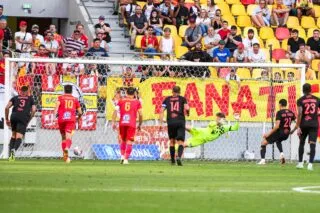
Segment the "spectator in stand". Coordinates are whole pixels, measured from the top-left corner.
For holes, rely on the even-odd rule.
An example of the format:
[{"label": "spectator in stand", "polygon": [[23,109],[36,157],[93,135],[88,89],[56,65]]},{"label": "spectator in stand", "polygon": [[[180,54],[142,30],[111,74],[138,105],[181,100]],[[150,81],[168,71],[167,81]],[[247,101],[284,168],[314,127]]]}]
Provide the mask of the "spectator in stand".
[{"label": "spectator in stand", "polygon": [[256,44],[253,44],[253,48],[250,52],[249,50],[248,58],[249,62],[254,63],[265,63],[266,61],[266,57],[264,52],[260,49],[260,45],[258,43],[254,43]]},{"label": "spectator in stand", "polygon": [[218,48],[215,48],[213,51],[213,61],[216,62],[229,62],[231,55],[231,54],[229,50],[230,49],[225,48],[225,42],[224,40],[220,40],[219,43]]},{"label": "spectator in stand", "polygon": [[141,47],[144,53],[150,54],[151,55],[147,55],[152,58],[157,51],[159,47],[159,44],[156,36],[154,36],[153,28],[152,26],[148,26],[147,31],[143,37],[142,38],[141,43]]},{"label": "spectator in stand", "polygon": [[302,16],[311,16],[315,18],[315,11],[313,7],[313,3],[312,0],[297,0],[296,3],[297,15],[300,20]]},{"label": "spectator in stand", "polygon": [[176,21],[177,30],[178,28],[179,30],[180,25],[187,25],[187,23],[189,15],[189,11],[187,7],[185,7],[185,0],[179,0],[179,1],[178,5],[174,8],[174,17]]},{"label": "spectator in stand", "polygon": [[[103,39],[105,34],[105,32],[101,29],[97,29],[96,35],[96,39],[97,37],[100,41],[100,47],[105,49],[108,53],[109,50],[109,47],[107,42]],[[92,45],[90,46],[93,46],[93,42]]]},{"label": "spectator in stand", "polygon": [[165,53],[167,55],[162,55],[163,60],[164,59],[166,59],[170,58],[170,56],[174,54],[175,50],[175,41],[171,35],[171,29],[166,27],[164,30],[164,34],[161,38],[159,43],[159,49],[161,53]]},{"label": "spectator in stand", "polygon": [[54,37],[54,41],[55,40],[58,42],[59,46],[58,53],[58,57],[63,57],[63,36],[62,36],[57,33],[56,26],[52,24],[49,26],[49,30],[53,33]]},{"label": "spectator in stand", "polygon": [[7,58],[11,57],[10,54],[10,52],[8,51],[3,51],[2,53],[3,57],[1,58],[0,56],[0,85],[3,84],[1,85],[5,85],[5,58]]},{"label": "spectator in stand", "polygon": [[225,79],[229,87],[230,87],[230,81],[235,81],[237,84],[239,89],[240,87],[240,79],[238,75],[237,76],[236,71],[233,67],[230,71],[229,75],[228,73]]},{"label": "spectator in stand", "polygon": [[223,22],[222,18],[221,11],[220,9],[217,9],[215,13],[215,16],[212,20],[211,18],[212,22],[211,20],[211,26],[216,30],[220,29],[221,27],[222,29]]},{"label": "spectator in stand", "polygon": [[135,74],[131,67],[130,66],[126,66],[128,67],[125,67],[125,69],[123,69],[122,77],[123,79],[123,86],[129,87],[133,86],[133,79],[135,78]]},{"label": "spectator in stand", "polygon": [[222,29],[219,30],[218,33],[220,35],[221,39],[225,41],[226,42],[229,35],[231,31],[230,30],[228,27],[228,23],[227,21],[223,21]]},{"label": "spectator in stand", "polygon": [[295,8],[295,4],[296,0],[283,0],[283,4],[289,9],[289,15],[292,16],[297,16],[297,9]]},{"label": "spectator in stand", "polygon": [[103,39],[106,43],[110,43],[111,42],[111,38],[110,33],[112,30],[109,24],[107,23],[105,23],[105,17],[103,16],[99,16],[99,23],[94,26],[97,34],[97,31],[102,30],[103,30],[103,35],[104,33]]},{"label": "spectator in stand", "polygon": [[196,24],[199,25],[202,31],[202,35],[204,36],[207,35],[208,31],[208,27],[209,28],[211,23],[211,19],[209,18],[206,10],[205,9],[201,9],[200,15],[198,16],[196,20]]},{"label": "spectator in stand", "polygon": [[84,43],[84,51],[87,51],[89,46],[88,41],[89,40],[87,35],[85,35],[84,29],[84,25],[80,23],[76,25],[76,31],[77,29],[80,33],[80,39],[78,39]]},{"label": "spectator in stand", "polygon": [[149,20],[151,16],[152,11],[156,10],[156,8],[154,4],[153,0],[147,0],[147,2],[144,6],[142,10],[144,15],[146,16],[147,20]]},{"label": "spectator in stand", "polygon": [[[41,75],[47,74],[45,75],[48,75],[49,74],[48,63],[40,62],[36,62],[38,63],[32,63],[32,74],[39,77],[34,77],[38,79],[40,83]],[[42,44],[40,44],[37,52],[34,56],[34,58],[48,58],[47,51],[46,52],[46,47]]]},{"label": "spectator in stand", "polygon": [[44,37],[40,34],[39,33],[39,26],[35,24],[33,25],[32,26],[31,32],[36,32],[37,37],[36,35],[36,38],[41,42],[39,43],[44,44]]},{"label": "spectator in stand", "polygon": [[100,46],[101,44],[101,40],[99,38],[95,38],[93,41],[93,45],[88,51],[86,54],[86,56],[90,56],[103,57],[108,57],[108,54],[106,50]]},{"label": "spectator in stand", "polygon": [[302,42],[299,46],[299,50],[296,52],[295,57],[295,63],[298,64],[306,64],[308,68],[310,66],[312,58],[312,56],[311,52],[307,50],[305,44],[303,43]]},{"label": "spectator in stand", "polygon": [[294,73],[292,72],[288,72],[287,74],[287,78],[288,82],[291,82],[296,80],[295,77]]},{"label": "spectator in stand", "polygon": [[207,6],[206,10],[207,8],[208,17],[212,20],[216,15],[216,10],[219,9],[217,5],[216,6],[214,0],[208,0],[207,2]]},{"label": "spectator in stand", "polygon": [[291,32],[291,37],[288,39],[287,44],[287,48],[288,58],[294,59],[295,58],[295,54],[299,49],[300,44],[305,44],[305,40],[299,37],[298,36],[298,30],[294,29]]},{"label": "spectator in stand", "polygon": [[193,17],[195,20],[200,14],[201,9],[200,2],[199,0],[194,0],[194,6],[193,4],[190,8],[189,17]]},{"label": "spectator in stand", "polygon": [[320,57],[320,47],[319,30],[317,29],[316,28],[313,32],[313,37],[310,37],[307,41],[307,50],[309,50],[311,52],[313,60],[314,59],[319,59]]},{"label": "spectator in stand", "polygon": [[[128,0],[128,3],[125,8],[125,12],[124,15],[123,20],[126,20],[129,25],[130,22],[130,17],[136,14],[136,7],[138,6],[136,2],[136,0]],[[140,8],[141,10],[141,7]]]},{"label": "spectator in stand", "polygon": [[273,5],[272,10],[272,18],[271,20],[272,24],[278,27],[286,27],[286,24],[289,16],[290,8],[288,8],[283,4],[283,0],[276,0],[276,4]]},{"label": "spectator in stand", "polygon": [[30,33],[26,32],[27,26],[27,22],[25,21],[21,21],[19,24],[20,31],[16,32],[14,38],[15,36],[15,39],[16,51],[21,53],[21,57],[24,57],[29,58],[30,56],[31,47],[32,43],[32,36]]},{"label": "spectator in stand", "polygon": [[248,52],[245,50],[244,45],[243,43],[239,43],[236,50],[234,51],[233,56],[234,61],[232,62],[239,63],[247,63],[248,61]]},{"label": "spectator in stand", "polygon": [[32,38],[32,40],[31,51],[36,52],[38,52],[38,49],[41,44],[44,44],[42,43],[41,42],[39,38],[37,38],[38,33],[36,32],[38,31],[33,31],[31,32]]},{"label": "spectator in stand", "polygon": [[267,81],[269,81],[269,75],[267,70],[263,69],[261,72],[261,77],[258,78],[258,80]]},{"label": "spectator in stand", "polygon": [[197,43],[201,41],[202,35],[201,29],[200,27],[196,25],[195,21],[197,21],[192,17],[190,17],[189,20],[189,27],[186,29],[185,34],[185,40],[183,44],[182,45],[187,47],[190,48],[195,47]]},{"label": "spectator in stand", "polygon": [[3,8],[4,10],[3,5],[0,5],[0,19],[5,19],[6,21],[7,17],[3,15]]},{"label": "spectator in stand", "polygon": [[243,40],[243,43],[246,51],[251,51],[253,46],[253,44],[258,43],[259,45],[259,40],[255,37],[254,32],[254,30],[253,29],[249,29],[248,32],[247,38],[246,36]]},{"label": "spectator in stand", "polygon": [[206,49],[208,54],[212,57],[213,57],[213,50],[218,47],[219,42],[221,39],[220,35],[214,31],[213,27],[209,27],[208,30],[208,35],[204,37],[204,45]]},{"label": "spectator in stand", "polygon": [[45,45],[48,55],[50,58],[54,58],[56,57],[58,53],[59,45],[57,41],[55,40],[54,39],[54,35],[51,31],[47,30],[45,33],[44,45]]},{"label": "spectator in stand", "polygon": [[237,48],[237,47],[242,41],[241,35],[237,35],[237,27],[233,25],[232,27],[231,25],[231,31],[229,35],[227,36],[226,49],[227,47],[230,51],[231,55],[232,58],[233,53]]},{"label": "spectator in stand", "polygon": [[1,56],[3,48],[4,33],[3,29],[2,29],[0,25],[0,56]]},{"label": "spectator in stand", "polygon": [[283,83],[283,80],[281,75],[280,72],[276,72],[274,73],[274,77],[273,81],[276,83]]},{"label": "spectator in stand", "polygon": [[267,5],[265,0],[260,0],[259,6],[258,6],[253,10],[252,17],[251,16],[253,24],[257,26],[258,28],[266,26],[270,26],[270,21],[271,13]]},{"label": "spectator in stand", "polygon": [[134,48],[135,40],[137,35],[144,35],[148,25],[147,19],[146,18],[142,13],[141,7],[139,6],[140,5],[136,6],[136,13],[132,16],[130,18],[130,23],[132,32],[131,35],[131,44],[130,49],[133,50]]},{"label": "spectator in stand", "polygon": [[7,25],[7,20],[5,19],[0,19],[0,29],[2,29],[4,34],[3,43],[3,49],[8,49],[12,47],[13,37],[12,31]]},{"label": "spectator in stand", "polygon": [[72,51],[77,51],[77,56],[79,55],[83,55],[84,44],[80,39],[81,35],[80,31],[76,30],[74,30],[72,37],[65,38],[63,41],[64,43],[63,51],[64,49],[64,54],[68,54],[69,53]]},{"label": "spectator in stand", "polygon": [[161,36],[163,32],[162,29],[163,25],[162,21],[159,16],[157,10],[153,10],[151,13],[151,16],[149,20],[149,26],[152,26],[154,29],[156,36]]},{"label": "spectator in stand", "polygon": [[164,0],[164,2],[159,6],[159,10],[160,18],[162,19],[162,23],[165,25],[167,24],[172,25],[176,25],[176,21],[174,17],[174,6],[175,5],[171,4],[171,0]]},{"label": "spectator in stand", "polygon": [[[85,71],[84,66],[85,65],[81,64],[75,63],[76,64],[70,63],[63,63],[62,67],[62,71],[64,75],[77,76],[84,74]],[[66,59],[79,59],[78,56],[78,52],[75,50],[71,50],[69,53],[69,57]]]},{"label": "spectator in stand", "polygon": [[[197,42],[193,50],[191,50],[182,56],[182,59],[189,61],[196,62],[212,62],[212,58],[211,57],[207,52],[202,50],[202,46],[201,42]],[[191,68],[186,68],[187,72],[186,74],[189,76],[194,77],[209,77],[210,73],[207,67],[189,67]],[[180,69],[179,73],[181,71]],[[180,75],[182,74],[177,74]]]}]

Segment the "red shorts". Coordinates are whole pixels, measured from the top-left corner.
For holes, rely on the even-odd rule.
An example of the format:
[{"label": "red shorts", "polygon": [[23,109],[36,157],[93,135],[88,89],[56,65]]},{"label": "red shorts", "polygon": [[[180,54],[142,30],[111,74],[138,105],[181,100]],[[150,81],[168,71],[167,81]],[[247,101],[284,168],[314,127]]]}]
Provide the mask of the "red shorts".
[{"label": "red shorts", "polygon": [[58,122],[60,133],[64,135],[64,134],[69,133],[73,133],[73,132],[75,129],[75,123],[76,125],[75,121],[66,121],[62,122]]},{"label": "red shorts", "polygon": [[128,141],[134,141],[134,138],[136,129],[135,127],[127,126],[120,126],[119,129],[120,136],[123,142]]}]

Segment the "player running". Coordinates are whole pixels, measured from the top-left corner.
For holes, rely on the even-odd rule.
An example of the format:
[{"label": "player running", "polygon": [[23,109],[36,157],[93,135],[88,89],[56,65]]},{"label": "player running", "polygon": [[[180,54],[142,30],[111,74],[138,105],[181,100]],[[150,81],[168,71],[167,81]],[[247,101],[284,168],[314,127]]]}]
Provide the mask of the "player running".
[{"label": "player running", "polygon": [[206,128],[192,128],[186,127],[186,129],[191,135],[191,136],[186,142],[184,145],[186,147],[194,147],[199,146],[206,143],[211,142],[217,139],[222,135],[230,131],[236,131],[239,129],[239,125],[240,115],[238,114],[234,114],[234,117],[236,121],[234,125],[226,125],[225,114],[220,112],[216,114],[216,121],[214,121],[210,122]]},{"label": "player running", "polygon": [[143,121],[142,112],[141,102],[135,98],[136,89],[130,86],[127,90],[127,96],[124,98],[118,100],[116,109],[114,110],[112,118],[112,126],[115,131],[117,128],[116,124],[116,120],[118,112],[120,112],[119,131],[121,139],[120,146],[121,157],[120,164],[129,164],[128,160],[132,151],[132,147],[136,130],[137,113],[139,118],[138,130],[140,130]]},{"label": "player running", "polygon": [[[167,113],[168,135],[170,140],[170,150],[171,162],[173,166],[177,160],[177,166],[182,166],[181,158],[183,153],[184,148],[185,134],[185,125],[186,127],[185,115],[189,115],[189,107],[187,101],[184,97],[180,96],[180,90],[181,90],[179,86],[174,86],[172,90],[172,96],[166,97],[162,104],[162,109],[160,113],[160,128],[162,128],[163,118],[165,109]],[[178,156],[175,161],[175,146],[176,142],[178,145]]]},{"label": "player running", "polygon": [[287,109],[287,100],[283,99],[282,98],[279,102],[279,106],[280,110],[276,113],[276,123],[273,129],[271,130],[263,136],[263,140],[261,144],[261,152],[260,150],[261,157],[261,161],[257,164],[262,165],[266,164],[265,157],[266,151],[266,147],[269,143],[270,144],[276,143],[280,153],[280,161],[283,165],[285,163],[285,159],[282,146],[282,141],[286,141],[290,134],[291,124],[291,122],[295,120],[296,118],[293,112],[292,111]]},{"label": "player running", "polygon": [[[5,109],[5,115],[6,123],[12,130],[12,134],[9,145],[9,161],[15,161],[15,151],[17,151],[22,142],[22,138],[26,131],[28,125],[30,121],[34,116],[36,111],[36,107],[34,101],[32,97],[28,95],[28,86],[22,86],[20,95],[15,96],[10,100]],[[10,119],[9,121],[9,108],[13,107]]]},{"label": "player running", "polygon": [[315,155],[317,136],[319,124],[318,123],[318,116],[317,114],[320,107],[320,99],[315,96],[311,95],[311,85],[307,83],[303,85],[303,96],[297,101],[298,111],[298,115],[297,122],[295,127],[291,133],[298,129],[297,133],[300,139],[299,150],[299,162],[297,166],[298,169],[302,169],[304,167],[303,162],[304,147],[307,136],[309,141],[310,147],[310,157],[309,159],[308,170],[313,170],[313,163]]},{"label": "player running", "polygon": [[[65,94],[58,97],[56,105],[54,112],[54,115],[58,115],[58,122],[60,133],[61,133],[62,141],[61,145],[63,153],[63,159],[66,163],[70,163],[69,152],[69,150],[72,144],[72,136],[75,129],[77,119],[79,121],[82,115],[82,112],[80,104],[78,100],[78,99],[73,96],[72,95],[73,89],[72,85],[65,85],[64,88],[64,92]],[[76,113],[78,113],[78,117],[76,120]]]}]

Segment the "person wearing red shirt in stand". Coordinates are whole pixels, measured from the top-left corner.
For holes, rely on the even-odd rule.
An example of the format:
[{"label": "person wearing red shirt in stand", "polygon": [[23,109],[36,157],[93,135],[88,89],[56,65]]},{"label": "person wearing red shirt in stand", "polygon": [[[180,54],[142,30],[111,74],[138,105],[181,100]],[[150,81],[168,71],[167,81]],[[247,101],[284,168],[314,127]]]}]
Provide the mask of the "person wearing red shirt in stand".
[{"label": "person wearing red shirt in stand", "polygon": [[[35,63],[32,63],[32,74],[37,75],[41,75],[48,74],[48,68],[47,63],[39,62]],[[41,44],[37,52],[34,56],[34,58],[49,58],[47,54],[46,48],[45,46]]]},{"label": "person wearing red shirt in stand", "polygon": [[[62,141],[61,145],[63,153],[63,159],[66,163],[70,163],[69,152],[72,143],[72,139],[73,131],[75,130],[76,122],[80,120],[82,113],[81,107],[79,102],[78,99],[72,96],[72,85],[65,85],[64,88],[64,92],[65,94],[58,97],[56,105],[54,112],[54,115],[57,115],[58,119],[58,123],[60,132],[61,133]],[[78,118],[76,119],[76,112],[78,114]]]},{"label": "person wearing red shirt in stand", "polygon": [[126,98],[119,100],[117,104],[116,108],[113,113],[112,120],[112,126],[115,131],[117,127],[116,124],[116,120],[118,111],[120,112],[119,131],[121,139],[120,149],[121,155],[121,159],[120,164],[128,164],[128,160],[132,151],[132,145],[134,141],[134,138],[136,130],[136,126],[137,114],[139,115],[139,124],[137,128],[139,130],[141,129],[142,121],[142,109],[140,100],[135,99],[136,89],[130,86],[127,90],[127,94]]},{"label": "person wearing red shirt in stand", "polygon": [[81,40],[84,44],[84,49],[86,52],[89,48],[88,40],[88,36],[86,35],[85,34],[84,29],[84,25],[80,23],[76,25],[76,30],[80,31],[80,42]]},{"label": "person wearing red shirt in stand", "polygon": [[141,47],[145,54],[146,53],[151,53],[151,54],[147,56],[152,58],[157,51],[159,47],[159,43],[156,36],[152,33],[154,33],[153,28],[152,26],[149,26],[145,34],[142,38],[141,43]]},{"label": "person wearing red shirt in stand", "polygon": [[223,28],[219,30],[218,33],[220,35],[221,39],[225,41],[226,42],[227,42],[229,34],[231,33],[230,29],[228,29],[228,23],[227,21],[223,21],[222,27]]}]

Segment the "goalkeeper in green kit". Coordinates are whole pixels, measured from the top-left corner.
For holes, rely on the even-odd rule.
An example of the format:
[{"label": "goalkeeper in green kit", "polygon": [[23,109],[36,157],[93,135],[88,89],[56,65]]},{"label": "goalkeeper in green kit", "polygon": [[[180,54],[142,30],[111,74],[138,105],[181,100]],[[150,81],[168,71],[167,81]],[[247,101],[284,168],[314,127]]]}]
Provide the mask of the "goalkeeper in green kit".
[{"label": "goalkeeper in green kit", "polygon": [[184,144],[185,147],[195,147],[215,140],[221,136],[222,135],[230,131],[237,131],[239,128],[239,123],[240,115],[238,114],[234,114],[234,119],[235,117],[236,123],[233,125],[229,125],[225,124],[226,122],[224,113],[220,112],[216,114],[216,121],[214,121],[210,122],[208,126],[204,128],[192,128],[186,127],[186,129],[191,135],[191,136]]}]

